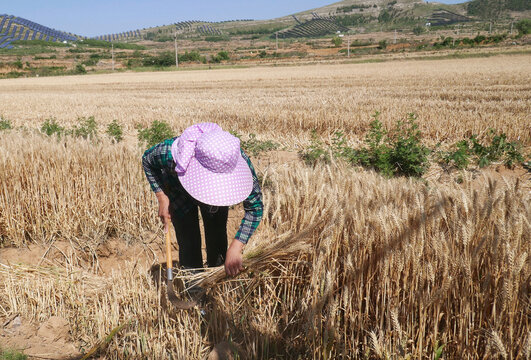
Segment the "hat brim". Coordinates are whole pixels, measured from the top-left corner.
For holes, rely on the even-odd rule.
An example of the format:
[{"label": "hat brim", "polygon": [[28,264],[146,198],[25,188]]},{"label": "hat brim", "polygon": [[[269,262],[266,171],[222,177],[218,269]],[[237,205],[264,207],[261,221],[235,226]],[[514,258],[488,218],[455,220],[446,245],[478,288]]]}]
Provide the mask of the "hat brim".
[{"label": "hat brim", "polygon": [[196,158],[192,157],[188,167],[184,174],[179,174],[178,177],[184,189],[195,199],[207,205],[220,206],[229,206],[237,204],[245,200],[251,193],[253,186],[253,179],[252,174],[247,162],[240,154],[236,165],[232,172],[228,173],[215,173],[202,166]]}]

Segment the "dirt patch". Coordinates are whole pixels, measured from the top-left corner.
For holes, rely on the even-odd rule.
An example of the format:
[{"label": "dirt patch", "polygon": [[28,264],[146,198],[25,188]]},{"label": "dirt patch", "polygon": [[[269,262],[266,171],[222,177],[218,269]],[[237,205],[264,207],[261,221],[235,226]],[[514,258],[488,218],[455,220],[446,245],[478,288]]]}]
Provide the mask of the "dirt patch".
[{"label": "dirt patch", "polygon": [[29,359],[61,359],[74,358],[82,355],[77,349],[69,333],[69,324],[66,319],[54,316],[51,317],[40,325],[36,325],[25,319],[20,316],[16,316],[3,323],[3,327],[0,330],[0,342],[4,347],[21,351],[28,356]]}]

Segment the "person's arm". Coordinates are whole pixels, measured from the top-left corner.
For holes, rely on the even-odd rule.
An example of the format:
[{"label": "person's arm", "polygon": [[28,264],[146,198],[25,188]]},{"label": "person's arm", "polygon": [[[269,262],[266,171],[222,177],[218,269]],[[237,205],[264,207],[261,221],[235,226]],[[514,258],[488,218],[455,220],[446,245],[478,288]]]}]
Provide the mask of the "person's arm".
[{"label": "person's arm", "polygon": [[157,198],[159,205],[159,216],[166,229],[169,224],[170,219],[169,204],[169,199],[162,189],[162,170],[168,167],[171,157],[171,141],[166,141],[154,146],[145,152],[142,158],[142,165],[148,181]]},{"label": "person's arm", "polygon": [[226,255],[225,268],[226,273],[230,276],[236,276],[242,269],[242,254],[243,248],[255,231],[259,224],[262,218],[263,212],[262,192],[253,166],[246,154],[242,153],[242,155],[250,167],[253,178],[253,188],[251,193],[243,203],[245,213],[234,239],[229,247]]}]

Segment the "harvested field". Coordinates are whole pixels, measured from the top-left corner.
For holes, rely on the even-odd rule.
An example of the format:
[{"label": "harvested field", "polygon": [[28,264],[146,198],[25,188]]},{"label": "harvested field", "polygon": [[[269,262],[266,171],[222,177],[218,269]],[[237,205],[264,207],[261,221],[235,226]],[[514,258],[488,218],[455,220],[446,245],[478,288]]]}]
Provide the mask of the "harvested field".
[{"label": "harvested field", "polygon": [[[498,164],[489,168],[449,172],[432,168],[422,181],[405,178],[387,179],[376,173],[337,162],[309,166],[297,159],[296,152],[308,146],[313,128],[324,140],[341,128],[352,144],[363,140],[373,113],[380,110],[382,123],[390,127],[414,111],[426,143],[448,145],[468,135],[494,128],[523,143],[528,152],[531,141],[529,110],[531,97],[529,56],[499,56],[490,58],[339,65],[82,76],[0,81],[0,115],[22,129],[0,130],[0,262],[0,344],[23,348],[29,338],[33,343],[56,327],[61,335],[25,349],[35,358],[60,358],[62,347],[71,357],[86,351],[120,325],[125,325],[99,353],[105,359],[204,359],[215,345],[227,341],[231,352],[248,359],[337,359],[433,358],[440,348],[447,359],[528,358],[531,354],[530,297],[531,180],[529,172],[519,167],[511,171]],[[282,151],[270,152],[253,159],[263,184],[265,211],[261,225],[244,252],[250,256],[308,229],[295,252],[282,253],[234,278],[211,285],[205,312],[169,310],[149,272],[152,264],[162,263],[162,237],[154,200],[140,167],[141,150],[136,140],[135,124],[148,125],[154,120],[167,120],[178,133],[194,122],[213,121],[228,129],[281,143]],[[73,125],[78,116],[93,116],[100,125],[100,134],[114,118],[124,125],[126,140],[115,145],[102,136],[99,141],[44,136],[36,131],[45,119],[55,117],[60,124]],[[229,236],[234,236],[241,210],[238,206],[230,213]]]}]

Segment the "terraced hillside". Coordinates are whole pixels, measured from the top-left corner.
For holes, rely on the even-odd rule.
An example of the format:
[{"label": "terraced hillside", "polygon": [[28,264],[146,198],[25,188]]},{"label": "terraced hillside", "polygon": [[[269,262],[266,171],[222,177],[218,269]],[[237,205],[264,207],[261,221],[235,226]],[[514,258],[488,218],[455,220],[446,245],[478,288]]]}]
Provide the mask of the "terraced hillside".
[{"label": "terraced hillside", "polygon": [[56,41],[75,41],[82,37],[73,34],[61,31],[41,25],[29,20],[11,15],[3,14],[0,17],[0,49],[5,48],[10,49],[14,47],[10,44],[14,41],[19,40],[33,40]]},{"label": "terraced hillside", "polygon": [[279,32],[278,35],[281,38],[288,38],[311,37],[317,37],[322,36],[340,31],[348,31],[348,28],[340,25],[332,20],[334,19],[327,19],[317,17],[313,19],[305,22],[302,22],[289,29]]}]

